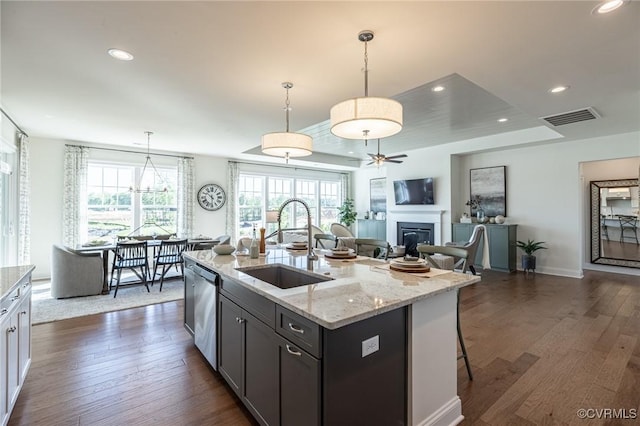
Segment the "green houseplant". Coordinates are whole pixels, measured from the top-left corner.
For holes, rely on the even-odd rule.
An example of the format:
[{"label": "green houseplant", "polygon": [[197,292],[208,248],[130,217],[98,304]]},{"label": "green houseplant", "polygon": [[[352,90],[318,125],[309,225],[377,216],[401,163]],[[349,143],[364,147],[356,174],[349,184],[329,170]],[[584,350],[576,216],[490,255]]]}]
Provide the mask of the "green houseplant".
[{"label": "green houseplant", "polygon": [[526,243],[522,241],[518,240],[516,244],[518,248],[524,251],[524,253],[521,258],[522,268],[525,272],[529,270],[535,271],[536,265],[536,256],[533,254],[537,251],[543,249],[548,249],[543,245],[546,242],[535,241],[528,239]]},{"label": "green houseplant", "polygon": [[343,205],[338,208],[338,218],[341,223],[348,227],[355,222],[358,213],[354,209],[353,199],[347,198],[343,204]]}]

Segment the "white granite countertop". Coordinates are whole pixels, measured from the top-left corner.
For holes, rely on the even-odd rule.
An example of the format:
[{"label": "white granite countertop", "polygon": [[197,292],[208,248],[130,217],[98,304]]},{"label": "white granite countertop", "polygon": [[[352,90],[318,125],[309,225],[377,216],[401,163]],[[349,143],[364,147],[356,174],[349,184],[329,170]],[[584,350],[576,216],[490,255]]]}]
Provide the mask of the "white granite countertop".
[{"label": "white granite countertop", "polygon": [[320,259],[313,262],[313,273],[335,278],[329,281],[288,289],[281,289],[237,270],[238,268],[280,263],[306,270],[307,264],[306,251],[296,252],[283,249],[267,249],[267,255],[256,259],[234,254],[230,255],[217,255],[210,250],[184,252],[184,256],[228,278],[290,310],[295,312],[329,329],[334,329],[389,311],[418,302],[418,301],[480,281],[480,277],[472,275],[434,269],[425,274],[416,274],[396,272],[388,270],[389,262],[362,257],[355,260],[335,260],[324,258],[322,250],[315,250]]},{"label": "white granite countertop", "polygon": [[35,269],[35,265],[21,265],[23,266],[4,267],[0,268],[0,300],[4,299],[4,297],[13,291],[20,280],[30,273]]}]

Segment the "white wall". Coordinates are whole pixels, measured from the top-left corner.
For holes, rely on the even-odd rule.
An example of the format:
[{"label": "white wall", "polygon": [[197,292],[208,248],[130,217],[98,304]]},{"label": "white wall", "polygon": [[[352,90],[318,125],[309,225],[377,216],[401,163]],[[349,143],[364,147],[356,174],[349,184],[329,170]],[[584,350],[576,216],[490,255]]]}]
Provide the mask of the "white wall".
[{"label": "white wall", "polygon": [[[52,245],[62,242],[63,179],[64,149],[65,143],[78,144],[64,140],[46,139],[30,137],[31,179],[31,263],[36,266],[33,275],[34,279],[50,278],[50,257]],[[216,157],[195,155],[194,159],[195,171],[195,188],[196,192],[204,183],[216,183],[227,189],[227,159]],[[214,237],[225,233],[226,225],[225,221],[227,204],[217,211],[209,212],[199,207],[196,202],[194,209],[194,235],[201,234]],[[131,158],[132,154],[118,153],[110,153],[106,151],[101,151],[103,159],[114,158]],[[157,166],[176,162],[169,157],[152,157]]]},{"label": "white wall", "polygon": [[[538,272],[559,275],[580,277],[585,266],[584,242],[588,235],[588,224],[583,220],[588,209],[588,195],[580,169],[583,162],[620,158],[635,157],[637,174],[637,166],[640,155],[640,132],[634,132],[607,137],[565,142],[560,141],[536,146],[511,147],[507,149],[476,153],[459,152],[461,144],[452,144],[412,151],[402,165],[387,165],[387,200],[393,200],[392,181],[398,179],[432,177],[436,179],[436,206],[413,206],[413,210],[427,211],[434,208],[443,210],[442,241],[451,241],[450,220],[458,221],[461,213],[468,210],[464,202],[469,199],[469,169],[475,168],[506,165],[507,183],[507,223],[518,224],[518,240],[525,240],[530,238],[547,242],[548,250],[536,252]],[[357,186],[356,205],[360,206],[369,196],[364,186],[370,174],[369,169],[354,173],[354,181]],[[395,243],[395,226],[392,215],[388,214],[387,239]],[[627,174],[626,170],[615,169],[593,179],[625,178],[634,176],[623,175],[611,176],[610,173]],[[640,275],[640,271],[627,268],[612,268],[617,272],[636,275]],[[388,205],[388,211],[397,210],[404,206],[394,206],[392,201]],[[482,150],[484,146],[473,146],[475,152]]]}]

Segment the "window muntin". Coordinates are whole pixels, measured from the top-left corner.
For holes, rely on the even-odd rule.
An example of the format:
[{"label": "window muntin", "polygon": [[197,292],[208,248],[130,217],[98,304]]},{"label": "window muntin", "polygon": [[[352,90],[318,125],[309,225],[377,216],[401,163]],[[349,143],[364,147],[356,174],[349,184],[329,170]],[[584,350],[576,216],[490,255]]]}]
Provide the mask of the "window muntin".
[{"label": "window muntin", "polygon": [[[330,224],[337,221],[337,210],[342,198],[340,181],[338,177],[334,180],[322,178],[279,176],[268,176],[251,173],[239,173],[238,196],[238,230],[240,236],[251,236],[253,227],[259,228],[265,226],[267,235],[277,229],[277,223],[266,223],[265,216],[266,211],[279,209],[283,202],[290,198],[295,197],[302,199],[309,205],[313,224],[329,233]],[[282,212],[281,223],[283,228],[307,227],[306,211],[299,203],[291,203]],[[295,223],[290,219],[295,217]]]},{"label": "window muntin", "polygon": [[81,237],[82,242],[97,239],[110,239],[131,234],[142,235],[177,233],[177,168],[157,168],[159,176],[147,169],[142,180],[141,188],[167,188],[167,192],[139,192],[131,191],[142,172],[142,166],[98,163],[90,162],[88,166],[87,197],[87,235]]}]

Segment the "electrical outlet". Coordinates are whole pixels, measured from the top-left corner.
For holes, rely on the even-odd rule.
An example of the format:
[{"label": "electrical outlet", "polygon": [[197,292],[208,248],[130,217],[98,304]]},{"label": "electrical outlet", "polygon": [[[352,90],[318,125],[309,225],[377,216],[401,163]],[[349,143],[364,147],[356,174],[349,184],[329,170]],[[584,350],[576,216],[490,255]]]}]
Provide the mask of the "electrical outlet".
[{"label": "electrical outlet", "polygon": [[362,356],[363,358],[379,350],[379,335],[370,338],[366,340],[362,341]]}]

